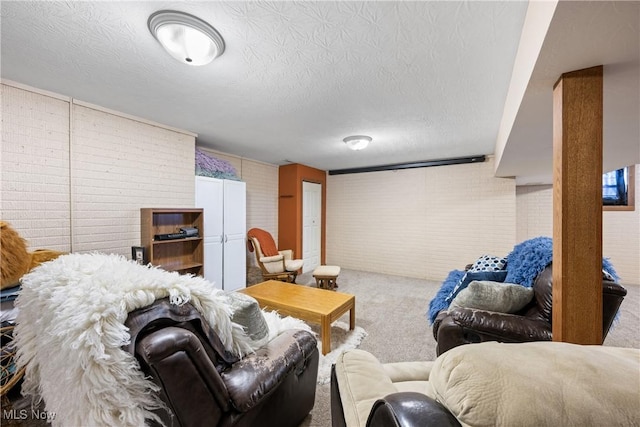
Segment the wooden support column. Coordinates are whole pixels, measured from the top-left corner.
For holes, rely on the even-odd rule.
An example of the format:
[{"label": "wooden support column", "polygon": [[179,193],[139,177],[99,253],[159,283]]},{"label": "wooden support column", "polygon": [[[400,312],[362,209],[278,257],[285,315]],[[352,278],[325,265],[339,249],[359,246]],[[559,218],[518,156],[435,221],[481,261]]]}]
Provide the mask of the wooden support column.
[{"label": "wooden support column", "polygon": [[603,124],[603,66],[566,73],[561,76],[553,89],[553,167],[554,171],[553,200],[553,340],[581,344],[602,344],[602,146]]}]

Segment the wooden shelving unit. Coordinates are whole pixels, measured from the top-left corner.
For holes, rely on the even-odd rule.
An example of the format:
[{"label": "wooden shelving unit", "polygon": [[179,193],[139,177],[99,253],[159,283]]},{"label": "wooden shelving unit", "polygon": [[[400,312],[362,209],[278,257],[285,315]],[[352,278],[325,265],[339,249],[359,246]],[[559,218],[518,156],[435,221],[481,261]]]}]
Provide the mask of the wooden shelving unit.
[{"label": "wooden shelving unit", "polygon": [[[203,276],[204,272],[204,243],[203,239],[204,233],[204,218],[203,209],[196,208],[178,209],[148,208],[141,208],[141,244],[145,249],[147,262],[169,271],[176,271],[182,273],[188,273]],[[154,236],[160,234],[178,233],[182,227],[194,227],[199,229],[198,237],[170,240],[156,240]]]}]

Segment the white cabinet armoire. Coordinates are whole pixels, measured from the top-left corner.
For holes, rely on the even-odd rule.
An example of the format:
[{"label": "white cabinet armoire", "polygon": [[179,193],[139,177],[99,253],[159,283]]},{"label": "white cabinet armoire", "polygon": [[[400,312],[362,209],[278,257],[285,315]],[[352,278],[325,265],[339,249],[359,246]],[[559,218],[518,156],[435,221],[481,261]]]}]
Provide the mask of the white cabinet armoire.
[{"label": "white cabinet armoire", "polygon": [[195,206],[204,209],[204,274],[206,279],[215,283],[216,287],[229,291],[246,288],[246,186],[245,182],[196,176],[195,189],[196,187]]}]

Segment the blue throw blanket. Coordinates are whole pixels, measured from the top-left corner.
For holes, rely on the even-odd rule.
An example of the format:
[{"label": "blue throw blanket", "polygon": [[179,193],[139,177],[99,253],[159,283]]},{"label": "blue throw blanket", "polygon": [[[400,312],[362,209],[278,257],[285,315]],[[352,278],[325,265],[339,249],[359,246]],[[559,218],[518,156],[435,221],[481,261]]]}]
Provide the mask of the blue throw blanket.
[{"label": "blue throw blanket", "polygon": [[[526,287],[531,287],[536,277],[551,263],[553,258],[552,239],[548,237],[538,237],[524,241],[516,246],[507,257],[506,274],[505,283],[516,283]],[[427,315],[431,325],[440,311],[448,308],[450,303],[447,298],[464,275],[465,271],[452,270],[442,284],[440,289],[430,302]],[[602,265],[603,271],[611,276],[615,282],[619,281],[619,277],[608,259],[603,258]]]},{"label": "blue throw blanket", "polygon": [[[552,262],[553,256],[553,246],[552,239],[548,237],[537,237],[525,241],[515,246],[513,250],[507,257],[507,264],[506,268],[508,272],[505,282],[510,283],[517,283],[527,287],[531,287],[536,277]],[[602,267],[605,272],[612,276],[615,281],[619,280],[618,276],[609,260],[603,258]]]},{"label": "blue throw blanket", "polygon": [[450,303],[447,299],[448,295],[452,292],[455,287],[465,274],[465,271],[459,270],[452,270],[442,284],[440,289],[435,296],[429,303],[429,308],[427,316],[431,325],[440,311],[448,308]]}]

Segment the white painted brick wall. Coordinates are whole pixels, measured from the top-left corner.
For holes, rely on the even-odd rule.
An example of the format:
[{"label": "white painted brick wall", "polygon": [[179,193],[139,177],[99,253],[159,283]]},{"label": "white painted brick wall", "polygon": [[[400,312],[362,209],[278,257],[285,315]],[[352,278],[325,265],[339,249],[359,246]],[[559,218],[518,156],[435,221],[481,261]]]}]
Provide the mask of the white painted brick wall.
[{"label": "white painted brick wall", "polygon": [[[275,241],[278,242],[278,192],[279,178],[277,166],[249,160],[243,158],[242,163],[242,178],[247,184],[247,230],[256,227],[269,231],[273,236]],[[248,253],[248,259],[249,265],[257,265],[255,259],[254,253]]]},{"label": "white painted brick wall", "polygon": [[517,212],[517,242],[521,242],[528,239],[541,236],[553,237],[553,189],[551,185],[537,185],[533,186],[516,186]]},{"label": "white painted brick wall", "polygon": [[[139,207],[193,207],[194,190],[193,136],[79,105],[73,105],[73,134],[70,138],[68,100],[2,84],[2,128],[0,218],[11,223],[27,240],[31,249],[44,248],[79,251],[100,250],[130,255],[130,246],[139,244]],[[533,237],[552,234],[552,191],[550,186],[520,187],[515,192],[513,180],[494,178],[492,160],[485,163],[388,172],[327,176],[327,263],[349,268],[440,280],[452,269],[462,267],[484,253],[506,255],[517,242]],[[640,174],[636,171],[636,210],[632,212],[603,212],[603,253],[612,260],[624,283],[640,284]],[[278,167],[217,152],[218,157],[232,162],[247,185],[247,228],[258,227],[271,231],[277,241]]]},{"label": "white painted brick wall", "polygon": [[180,208],[193,207],[195,195],[194,172],[195,137],[79,105],[73,105],[73,129],[71,145],[73,226],[73,251],[98,251],[120,253],[130,256],[130,246],[140,245],[140,207]]},{"label": "white painted brick wall", "polygon": [[[639,285],[640,281],[640,172],[640,165],[636,165],[636,206],[635,211],[603,211],[603,256],[610,259],[621,278],[621,283]],[[553,236],[553,190],[551,185],[545,186],[517,186],[517,234],[518,242],[538,236]]]},{"label": "white painted brick wall", "polygon": [[1,218],[11,224],[27,241],[31,250],[45,248],[63,251],[70,251],[69,148],[69,102],[62,99],[42,95],[2,84],[2,110],[1,207]]},{"label": "white painted brick wall", "polygon": [[504,256],[511,250],[515,242],[515,180],[493,177],[493,160],[482,163],[405,170],[342,175],[329,175],[327,185],[327,263],[353,269],[414,277],[443,280],[451,269],[460,269],[486,253]]},{"label": "white painted brick wall", "polygon": [[250,161],[243,158],[242,165],[243,174],[242,178],[247,184],[247,228],[259,227],[271,232],[277,242],[278,212],[278,167],[274,165],[268,165],[263,163]]},{"label": "white painted brick wall", "polygon": [[70,99],[66,101],[38,92],[3,84],[2,177],[2,219],[9,221],[29,243],[30,249],[47,248],[68,251],[105,251],[130,256],[130,247],[140,243],[140,207],[192,207],[194,203],[194,136],[73,103],[69,114]]}]

